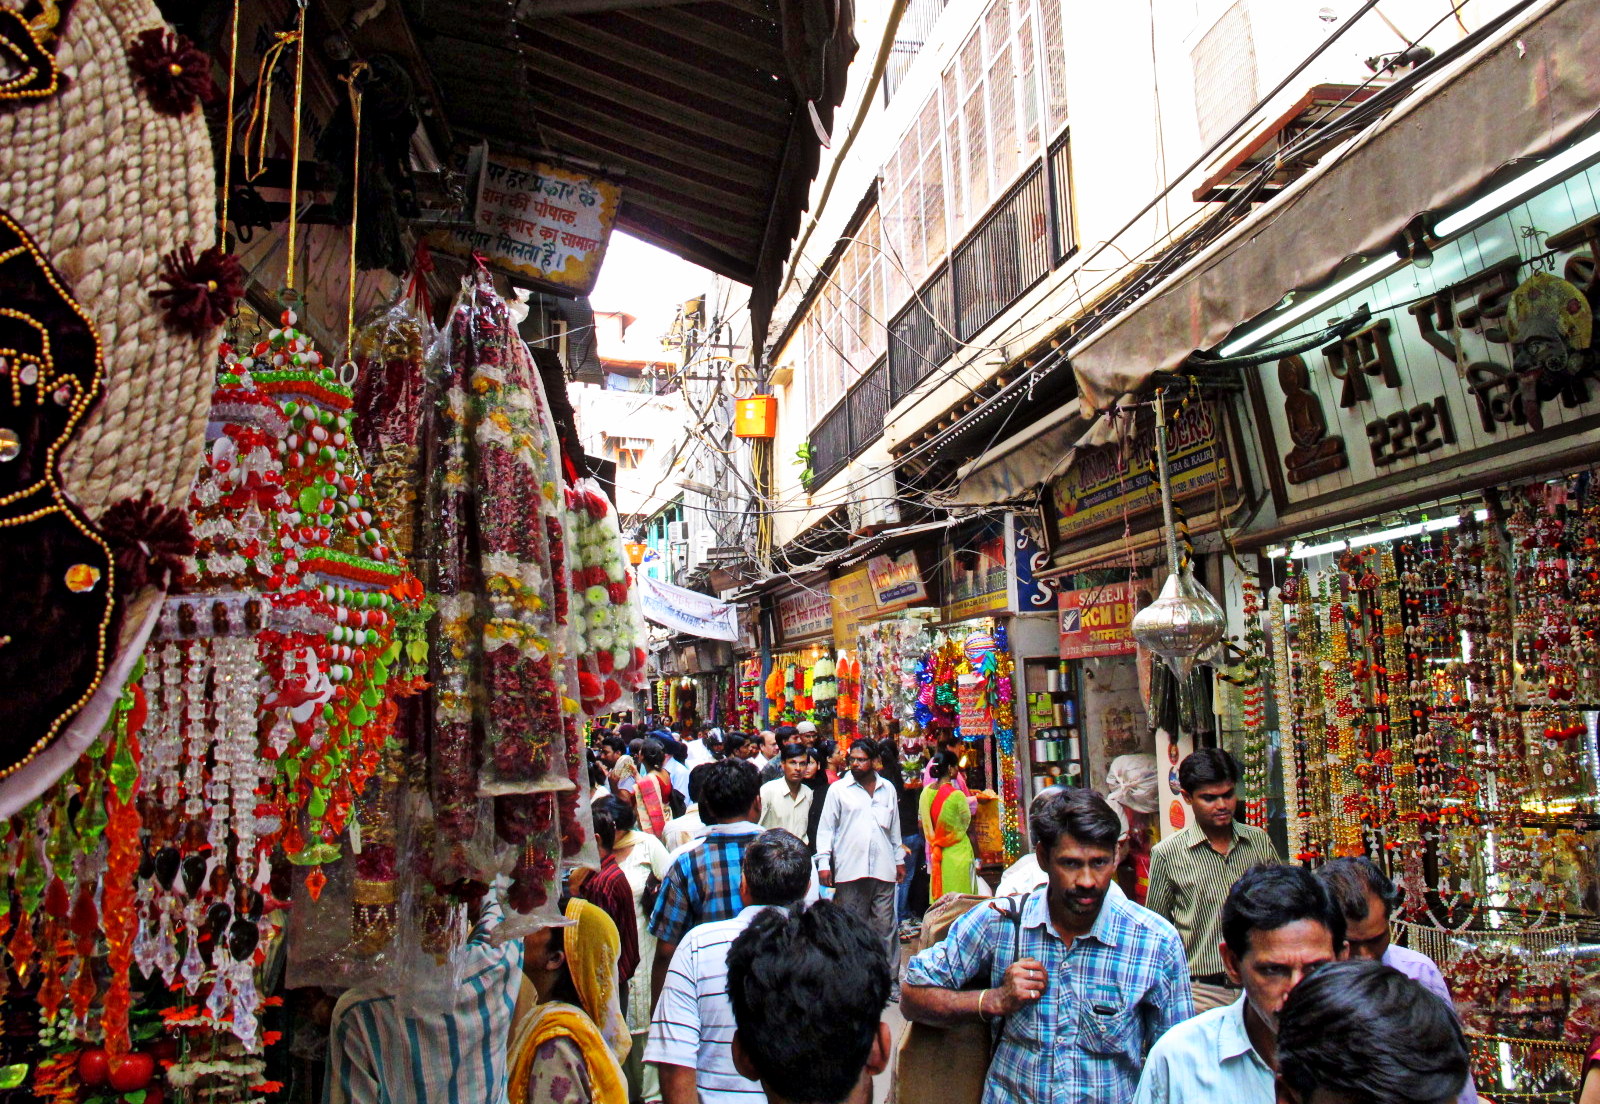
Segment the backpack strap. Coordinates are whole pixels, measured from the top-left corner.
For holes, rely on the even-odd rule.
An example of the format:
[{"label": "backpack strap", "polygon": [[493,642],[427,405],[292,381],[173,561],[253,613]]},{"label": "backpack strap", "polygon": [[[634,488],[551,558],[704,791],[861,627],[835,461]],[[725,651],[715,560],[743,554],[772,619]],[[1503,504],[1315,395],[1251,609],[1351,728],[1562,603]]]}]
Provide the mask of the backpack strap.
[{"label": "backpack strap", "polygon": [[[987,906],[1008,920],[1012,928],[1012,946],[1010,959],[999,972],[1003,980],[1005,970],[1021,958],[1021,913],[1023,901],[1029,894],[1018,894],[1000,899],[1008,903],[1008,907],[1003,907],[999,901],[991,901]],[[1009,1017],[1001,1017],[995,1023],[992,1035],[992,1044],[996,1046],[1003,1037]],[[991,979],[993,979],[995,971],[991,965]]]}]

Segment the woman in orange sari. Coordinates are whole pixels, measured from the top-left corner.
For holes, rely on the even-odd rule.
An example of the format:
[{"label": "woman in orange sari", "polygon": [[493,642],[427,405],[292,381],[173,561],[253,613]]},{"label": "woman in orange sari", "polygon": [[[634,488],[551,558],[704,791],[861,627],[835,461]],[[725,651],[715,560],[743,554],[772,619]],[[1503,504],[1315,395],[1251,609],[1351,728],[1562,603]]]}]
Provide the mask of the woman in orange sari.
[{"label": "woman in orange sari", "polygon": [[974,892],[973,872],[974,853],[968,834],[972,813],[965,794],[955,785],[954,777],[958,761],[954,753],[944,749],[934,757],[929,769],[933,784],[924,788],[919,805],[919,818],[930,856],[930,903],[949,893],[970,894]]},{"label": "woman in orange sari", "polygon": [[665,747],[658,739],[646,738],[641,748],[640,757],[645,770],[639,777],[635,792],[636,812],[640,828],[659,838],[663,835],[667,822],[673,818],[671,807],[672,785],[664,769]]}]

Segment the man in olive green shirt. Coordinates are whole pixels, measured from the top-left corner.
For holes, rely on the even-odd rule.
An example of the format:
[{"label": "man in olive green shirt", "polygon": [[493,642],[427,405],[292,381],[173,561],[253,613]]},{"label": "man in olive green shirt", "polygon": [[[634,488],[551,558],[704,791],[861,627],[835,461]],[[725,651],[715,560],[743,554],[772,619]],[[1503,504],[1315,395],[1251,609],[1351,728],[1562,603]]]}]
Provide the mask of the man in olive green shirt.
[{"label": "man in olive green shirt", "polygon": [[1187,953],[1197,1013],[1232,1002],[1239,996],[1225,973],[1221,953],[1221,909],[1234,882],[1253,866],[1278,864],[1281,860],[1265,831],[1235,821],[1237,783],[1242,774],[1238,763],[1225,749],[1205,748],[1185,757],[1178,770],[1180,789],[1193,814],[1193,823],[1152,848],[1146,906],[1169,920],[1182,937]]}]

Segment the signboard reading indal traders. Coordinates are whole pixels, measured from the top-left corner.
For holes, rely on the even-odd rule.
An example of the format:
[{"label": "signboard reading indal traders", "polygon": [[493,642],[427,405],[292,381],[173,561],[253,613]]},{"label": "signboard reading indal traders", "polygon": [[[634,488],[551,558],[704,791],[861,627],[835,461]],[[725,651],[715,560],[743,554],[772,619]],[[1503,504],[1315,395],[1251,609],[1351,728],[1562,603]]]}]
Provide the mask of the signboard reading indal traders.
[{"label": "signboard reading indal traders", "polygon": [[[1142,408],[1136,416],[1134,431],[1125,444],[1113,443],[1080,450],[1069,469],[1050,488],[1056,547],[1076,542],[1113,525],[1119,533],[1125,521],[1160,509],[1160,486],[1154,467],[1147,459],[1154,454],[1154,417]],[[1174,417],[1169,428],[1170,473],[1174,500],[1178,502],[1232,486],[1232,468],[1227,459],[1221,413],[1207,402],[1191,402]]]},{"label": "signboard reading indal traders", "polygon": [[497,152],[487,159],[479,181],[474,228],[437,232],[431,239],[439,248],[462,255],[481,254],[489,264],[506,272],[581,294],[589,294],[599,273],[619,205],[621,188],[617,183],[542,162],[526,162]]}]

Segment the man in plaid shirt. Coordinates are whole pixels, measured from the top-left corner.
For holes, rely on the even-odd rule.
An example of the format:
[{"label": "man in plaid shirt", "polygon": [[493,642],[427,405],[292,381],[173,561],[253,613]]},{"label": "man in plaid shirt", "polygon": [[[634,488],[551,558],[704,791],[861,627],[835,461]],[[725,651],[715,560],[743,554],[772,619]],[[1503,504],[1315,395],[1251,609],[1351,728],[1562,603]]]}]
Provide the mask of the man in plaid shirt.
[{"label": "man in plaid shirt", "polygon": [[[1047,884],[1025,895],[974,908],[955,922],[945,940],[912,959],[902,988],[904,1013],[909,1020],[940,1026],[979,1019],[1000,1025],[984,1095],[984,1104],[1127,1104],[1134,1096],[1145,1054],[1164,1031],[1194,1014],[1184,944],[1169,922],[1118,893],[1111,893],[1121,824],[1102,796],[1090,790],[1060,789],[1043,793],[1030,812],[1030,827]],[[979,979],[987,988],[968,988]]]},{"label": "man in plaid shirt", "polygon": [[760,834],[759,772],[747,760],[730,758],[698,767],[695,778],[699,810],[708,832],[677,854],[660,888],[648,926],[658,941],[652,968],[652,1002],[658,1000],[674,954],[685,933],[699,924],[733,918],[742,910],[739,889],[745,848]]}]

